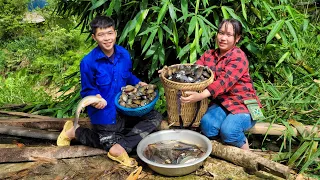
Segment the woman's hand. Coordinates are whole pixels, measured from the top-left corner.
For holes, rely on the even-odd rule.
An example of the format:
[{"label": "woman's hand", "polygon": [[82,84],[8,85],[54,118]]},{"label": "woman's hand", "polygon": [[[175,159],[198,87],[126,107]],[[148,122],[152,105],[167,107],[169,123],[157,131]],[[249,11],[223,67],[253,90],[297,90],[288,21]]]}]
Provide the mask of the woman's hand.
[{"label": "woman's hand", "polygon": [[193,91],[186,91],[185,94],[189,95],[186,97],[181,96],[180,100],[181,100],[182,103],[192,103],[203,100],[205,98],[209,97],[211,95],[209,91],[206,88],[204,91],[200,93]]},{"label": "woman's hand", "polygon": [[[104,103],[107,101],[100,101],[100,102],[92,104],[92,106],[98,109],[102,109],[108,104]],[[96,97],[101,98],[102,98],[100,94],[97,94]]]}]

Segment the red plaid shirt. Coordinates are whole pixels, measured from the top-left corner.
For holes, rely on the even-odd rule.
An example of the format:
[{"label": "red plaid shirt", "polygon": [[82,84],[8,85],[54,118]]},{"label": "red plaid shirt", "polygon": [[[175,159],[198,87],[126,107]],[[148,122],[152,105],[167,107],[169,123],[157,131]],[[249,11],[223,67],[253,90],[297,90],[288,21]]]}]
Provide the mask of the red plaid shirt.
[{"label": "red plaid shirt", "polygon": [[214,82],[207,87],[213,98],[217,100],[229,111],[233,114],[244,113],[249,113],[248,109],[244,103],[244,100],[251,99],[256,99],[261,107],[260,101],[257,96],[254,88],[253,83],[249,74],[249,63],[245,54],[241,49],[237,47],[233,47],[223,56],[219,58],[218,55],[218,49],[214,50],[209,50],[204,53],[196,63],[197,64],[207,66],[214,72]]}]

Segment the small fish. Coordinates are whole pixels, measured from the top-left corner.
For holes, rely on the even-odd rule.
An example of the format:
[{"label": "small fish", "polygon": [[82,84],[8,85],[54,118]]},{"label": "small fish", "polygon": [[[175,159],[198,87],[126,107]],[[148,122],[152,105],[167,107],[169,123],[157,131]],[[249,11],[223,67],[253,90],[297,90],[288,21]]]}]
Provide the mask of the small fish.
[{"label": "small fish", "polygon": [[87,106],[92,105],[90,104],[101,102],[105,102],[107,104],[106,100],[102,98],[100,98],[96,96],[90,95],[91,96],[87,96],[81,100],[78,104],[75,117],[74,123],[74,127],[76,130],[76,127],[78,124],[80,114],[84,107],[85,108]]}]

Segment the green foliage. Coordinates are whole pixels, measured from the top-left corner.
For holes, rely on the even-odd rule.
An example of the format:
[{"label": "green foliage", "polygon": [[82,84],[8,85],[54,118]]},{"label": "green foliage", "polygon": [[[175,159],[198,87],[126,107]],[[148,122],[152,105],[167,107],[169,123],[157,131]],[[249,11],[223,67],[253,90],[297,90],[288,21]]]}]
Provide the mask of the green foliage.
[{"label": "green foliage", "polygon": [[22,33],[24,29],[28,26],[27,24],[23,23],[23,18],[27,8],[27,4],[28,0],[0,0],[0,6],[2,9],[0,12],[0,40],[3,40],[10,39],[14,38]]},{"label": "green foliage", "polygon": [[45,102],[49,103],[52,102],[52,98],[44,91],[43,87],[39,86],[35,86],[31,85],[34,78],[35,77],[26,76],[26,75],[22,73],[20,77],[19,73],[15,78],[14,76],[6,79],[4,79],[0,77],[0,95],[1,93],[0,100],[0,105],[7,104],[36,104]]}]

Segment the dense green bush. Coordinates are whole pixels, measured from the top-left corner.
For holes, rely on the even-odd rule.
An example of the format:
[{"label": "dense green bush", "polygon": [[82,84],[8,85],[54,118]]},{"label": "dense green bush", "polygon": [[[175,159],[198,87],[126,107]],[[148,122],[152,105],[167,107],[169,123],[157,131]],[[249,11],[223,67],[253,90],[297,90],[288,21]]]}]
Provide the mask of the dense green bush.
[{"label": "dense green bush", "polygon": [[24,29],[29,25],[23,22],[24,15],[25,11],[26,13],[28,0],[0,0],[0,6],[2,10],[0,12],[0,40],[3,40],[12,39],[20,35],[24,32]]}]

